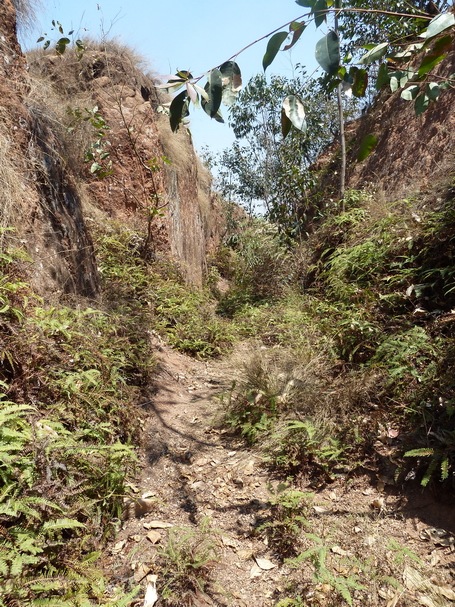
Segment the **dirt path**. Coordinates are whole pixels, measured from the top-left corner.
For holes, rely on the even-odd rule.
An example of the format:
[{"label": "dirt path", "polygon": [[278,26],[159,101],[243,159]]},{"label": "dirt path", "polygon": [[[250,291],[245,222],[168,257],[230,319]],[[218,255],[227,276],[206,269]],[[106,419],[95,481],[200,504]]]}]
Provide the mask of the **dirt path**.
[{"label": "dirt path", "polygon": [[[128,516],[110,550],[107,565],[115,584],[140,582],[145,587],[148,574],[156,575],[159,583],[166,574],[157,552],[173,538],[171,527],[188,529],[187,545],[208,539],[216,546],[217,558],[208,563],[211,581],[203,592],[187,592],[183,578],[179,606],[271,607],[285,596],[295,598],[299,593],[311,605],[347,605],[332,585],[319,576],[319,584],[310,583],[316,569],[309,559],[296,570],[289,567],[273,544],[269,545],[265,535],[253,532],[259,523],[271,520],[269,482],[276,483],[261,464],[258,454],[245,448],[244,442],[212,424],[223,405],[218,396],[229,389],[233,377],[229,361],[205,363],[188,358],[161,345],[157,392],[149,401],[143,403],[144,434],[140,473],[133,487]],[[452,545],[425,540],[425,529],[433,526],[454,532],[455,517],[451,507],[438,504],[418,489],[405,498],[395,487],[379,485],[366,475],[338,480],[320,488],[299,486],[300,491],[312,491],[315,496],[304,513],[308,526],[302,530],[313,535],[302,540],[303,550],[319,545],[327,547],[326,565],[341,581],[352,578],[357,586],[349,589],[354,605],[383,605],[390,607],[421,604],[433,607],[455,604],[449,592],[431,599],[434,592],[414,581],[414,571],[432,571],[436,577],[432,583],[448,589],[455,561]],[[401,590],[383,581],[388,577],[395,578]],[[410,553],[422,560],[419,567]],[[367,589],[363,582],[366,577],[370,579]],[[134,604],[145,605],[143,597]]]}]

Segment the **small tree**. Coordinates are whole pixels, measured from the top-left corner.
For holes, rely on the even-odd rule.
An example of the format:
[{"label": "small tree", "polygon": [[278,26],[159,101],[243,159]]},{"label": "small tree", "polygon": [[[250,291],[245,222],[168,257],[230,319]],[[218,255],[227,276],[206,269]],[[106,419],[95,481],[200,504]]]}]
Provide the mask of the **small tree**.
[{"label": "small tree", "polygon": [[[305,72],[301,66],[296,66],[300,75],[290,79],[279,76],[272,76],[267,80],[263,73],[252,78],[229,111],[229,123],[238,139],[231,147],[223,151],[214,161],[218,171],[218,186],[223,196],[238,202],[251,212],[256,204],[262,205],[267,217],[278,224],[288,235],[297,236],[301,230],[309,204],[302,204],[307,192],[314,184],[314,179],[309,167],[326,146],[333,140],[338,128],[338,119],[335,101],[326,95],[315,80],[306,78]],[[292,94],[302,100],[306,108],[307,132],[291,129],[287,137],[283,137],[281,121],[282,99]],[[356,105],[350,102],[352,108]]]},{"label": "small tree", "polygon": [[[280,50],[289,50],[299,41],[309,21],[314,21],[316,28],[327,22],[329,17],[334,16],[334,26],[316,45],[316,59],[327,74],[326,83],[328,92],[337,89],[342,149],[342,169],[340,179],[340,194],[343,196],[346,158],[342,135],[344,118],[342,110],[341,91],[360,98],[365,97],[369,84],[369,65],[379,62],[379,66],[375,73],[375,86],[377,90],[389,83],[392,92],[402,87],[401,98],[414,101],[416,115],[420,115],[431,103],[436,101],[444,88],[455,87],[455,76],[430,78],[434,69],[446,56],[453,43],[455,19],[453,12],[437,12],[449,8],[446,1],[435,2],[429,0],[424,10],[416,0],[412,0],[410,8],[406,13],[407,4],[396,2],[397,9],[371,8],[373,0],[356,0],[348,4],[342,0],[296,0],[297,4],[309,9],[306,13],[255,41],[234,55],[220,66],[209,70],[205,87],[201,87],[198,83],[203,76],[195,78],[188,72],[181,71],[176,74],[164,77],[168,82],[160,86],[172,92],[185,87],[171,102],[168,109],[172,129],[176,130],[189,113],[190,101],[198,106],[200,97],[203,108],[210,117],[223,121],[219,108],[223,100],[228,106],[233,103],[241,85],[240,68],[235,61],[240,53],[262,40],[269,38],[263,61],[264,72],[270,66]],[[388,37],[394,30],[383,32],[383,42],[364,45],[368,51],[362,55],[356,64],[349,64],[353,57],[348,55],[341,62],[339,20],[343,17],[349,19],[352,14],[355,23],[365,23],[366,17],[390,17],[399,21],[400,39]],[[305,108],[300,98],[289,94],[282,103],[282,132],[285,137],[293,127],[306,131]],[[377,138],[371,134],[362,142],[358,156],[360,162],[373,150]]]}]

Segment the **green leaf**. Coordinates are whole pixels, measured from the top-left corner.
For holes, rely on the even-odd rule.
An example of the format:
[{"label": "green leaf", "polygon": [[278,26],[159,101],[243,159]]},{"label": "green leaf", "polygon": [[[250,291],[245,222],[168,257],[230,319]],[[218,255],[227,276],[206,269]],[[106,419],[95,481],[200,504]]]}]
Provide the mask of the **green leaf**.
[{"label": "green leaf", "polygon": [[41,532],[52,531],[63,529],[82,528],[86,528],[86,525],[78,521],[73,519],[64,518],[62,519],[58,519],[45,522],[41,528]]},{"label": "green leaf", "polygon": [[355,97],[364,97],[367,88],[368,82],[368,75],[366,69],[361,69],[355,68],[352,75],[354,76],[354,82],[352,86],[352,92]]},{"label": "green leaf", "polygon": [[59,54],[63,55],[65,51],[68,44],[70,44],[70,40],[67,38],[62,38],[57,41],[56,46],[56,50],[57,54]]},{"label": "green leaf", "polygon": [[47,40],[43,46],[44,51],[45,50],[49,47],[50,43],[50,40]]},{"label": "green leaf", "polygon": [[382,63],[380,66],[377,77],[376,84],[375,86],[378,91],[382,88],[383,85],[388,83],[390,80],[389,72],[388,71],[388,67],[386,63]]},{"label": "green leaf", "polygon": [[436,101],[439,96],[441,89],[438,83],[432,82],[426,86],[426,93],[430,100]]},{"label": "green leaf", "polygon": [[376,61],[385,55],[386,51],[387,53],[388,42],[385,42],[378,45],[373,48],[360,58],[359,61],[360,64],[370,64]]},{"label": "green leaf", "polygon": [[325,37],[317,42],[315,55],[316,59],[323,69],[330,75],[336,74],[339,68],[339,41],[338,36],[334,31],[330,31]]},{"label": "green leaf", "polygon": [[377,143],[377,139],[374,135],[370,134],[365,136],[361,143],[357,157],[357,161],[360,162],[367,158],[368,156],[373,150]]},{"label": "green leaf", "polygon": [[283,138],[287,138],[286,137],[291,129],[292,123],[286,114],[283,107],[282,106],[281,113],[281,129]]},{"label": "green leaf", "polygon": [[304,7],[308,7],[312,8],[315,3],[316,0],[296,0],[296,3],[301,6]]},{"label": "green leaf", "polygon": [[390,84],[391,92],[395,92],[399,88],[401,88],[405,86],[410,78],[414,75],[412,72],[410,73],[406,71],[396,71],[394,72],[389,72]]},{"label": "green leaf", "polygon": [[177,131],[184,117],[185,117],[189,114],[187,106],[185,110],[185,104],[187,97],[187,91],[185,90],[180,93],[173,99],[169,108],[170,116],[170,125],[173,132]]},{"label": "green leaf", "polygon": [[415,99],[418,94],[421,88],[417,85],[413,85],[403,90],[401,94],[401,98],[402,98],[409,101]]},{"label": "green leaf", "polygon": [[420,116],[428,107],[430,100],[428,96],[424,93],[423,93],[417,97],[415,101],[414,107],[416,116]]},{"label": "green leaf", "polygon": [[268,43],[265,55],[264,55],[262,63],[264,71],[266,70],[268,66],[272,63],[276,56],[283,42],[288,36],[288,32],[278,32],[271,37]]},{"label": "green leaf", "polygon": [[191,101],[197,106],[198,106],[198,97],[197,92],[193,85],[189,82],[186,82],[186,90]]},{"label": "green leaf", "polygon": [[207,101],[209,101],[209,97],[207,91],[198,85],[197,84],[193,84],[194,87],[201,96]]},{"label": "green leaf", "polygon": [[[284,99],[282,106],[282,111],[292,124],[296,128],[302,132],[306,132],[307,125],[306,123],[304,105],[295,95],[289,95]],[[285,137],[289,131],[289,127],[287,130],[285,135],[285,130],[283,127],[283,114],[282,117],[282,129],[283,137]],[[284,121],[286,127],[288,122]]]},{"label": "green leaf", "polygon": [[290,50],[296,43],[299,39],[306,28],[306,24],[302,22],[303,23],[295,22],[295,21],[291,23],[289,28],[290,32],[293,32],[293,37],[290,43],[283,48],[283,52],[284,51]]},{"label": "green leaf", "polygon": [[219,69],[222,76],[222,101],[225,105],[229,106],[233,104],[238,94],[242,87],[241,71],[237,63],[232,61],[227,61],[221,65]]},{"label": "green leaf", "polygon": [[316,28],[326,21],[327,13],[327,0],[317,0],[313,8],[312,12],[314,16]]},{"label": "green leaf", "polygon": [[434,449],[430,448],[418,448],[420,449],[415,449],[408,451],[404,453],[404,457],[423,457],[430,456],[434,455]]},{"label": "green leaf", "polygon": [[435,36],[446,29],[447,29],[455,24],[455,16],[451,13],[443,13],[436,16],[430,23],[425,33],[424,31],[421,37],[425,37],[427,39],[431,38]]},{"label": "green leaf", "polygon": [[431,70],[441,61],[447,56],[446,54],[438,55],[440,54],[429,53],[423,59],[418,70],[418,76],[421,77],[423,76]]},{"label": "green leaf", "polygon": [[209,102],[202,98],[202,105],[205,112],[212,118],[216,116],[220,107],[222,99],[222,72],[218,69],[214,69],[209,73],[205,89],[207,91],[209,98]]}]

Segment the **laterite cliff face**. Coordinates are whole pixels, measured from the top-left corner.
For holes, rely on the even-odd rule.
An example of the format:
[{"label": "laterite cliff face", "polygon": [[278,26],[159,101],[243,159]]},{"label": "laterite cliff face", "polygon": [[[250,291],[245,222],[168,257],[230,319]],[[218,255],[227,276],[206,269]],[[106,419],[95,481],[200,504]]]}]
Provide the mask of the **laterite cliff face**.
[{"label": "laterite cliff face", "polygon": [[44,295],[49,292],[71,292],[90,297],[96,296],[98,292],[98,280],[91,239],[85,227],[81,211],[81,206],[74,179],[66,167],[64,150],[39,109],[28,102],[29,84],[25,59],[17,42],[15,12],[10,0],[3,0],[0,4],[0,96],[1,118],[0,135],[1,139],[2,189],[0,194],[2,227],[15,227],[12,240],[19,239],[25,244],[34,262],[29,278],[37,290]]},{"label": "laterite cliff face", "polygon": [[[221,219],[219,206],[210,189],[211,176],[196,156],[188,133],[184,130],[177,134],[171,133],[167,118],[157,112],[159,101],[152,80],[134,65],[130,51],[108,44],[86,52],[80,61],[70,50],[61,58],[53,52],[34,52],[26,60],[17,41],[15,10],[10,0],[0,0],[0,161],[3,173],[0,194],[0,225],[14,228],[10,242],[25,245],[34,263],[30,265],[27,278],[42,295],[71,293],[95,298],[100,290],[97,265],[87,217],[95,210],[98,221],[122,221],[146,235],[151,208],[157,205],[161,207],[150,223],[148,250],[151,256],[170,255],[181,265],[183,273],[189,282],[200,284],[203,279],[206,255],[218,242]],[[68,130],[71,120],[66,113],[69,106],[73,110],[97,107],[107,126],[104,144],[112,162],[112,174],[102,179],[90,172],[90,163],[84,165],[84,150],[96,141],[95,128],[81,118],[70,135]]]},{"label": "laterite cliff face", "polygon": [[[436,181],[446,181],[453,168],[453,154],[455,150],[455,90],[449,89],[442,92],[437,102],[431,104],[424,113],[416,117],[413,103],[401,98],[401,89],[392,94],[388,86],[384,86],[368,113],[347,126],[346,137],[348,148],[348,165],[346,185],[350,189],[368,188],[383,193],[389,201],[408,197],[434,189]],[[321,169],[323,187],[329,187],[336,197],[339,185],[339,158],[334,153],[340,148],[335,144],[317,161],[316,168]],[[453,49],[439,66],[431,78],[435,80],[446,77],[455,72],[455,52]],[[361,142],[365,136],[374,133],[378,141],[374,151],[362,162],[357,162],[356,158]]]}]

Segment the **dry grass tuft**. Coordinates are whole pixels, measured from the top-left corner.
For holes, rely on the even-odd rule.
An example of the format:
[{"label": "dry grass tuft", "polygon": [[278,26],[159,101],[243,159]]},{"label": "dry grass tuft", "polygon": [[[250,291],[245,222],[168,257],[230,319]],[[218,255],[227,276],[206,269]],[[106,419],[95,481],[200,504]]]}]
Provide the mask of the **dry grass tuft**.
[{"label": "dry grass tuft", "polygon": [[31,32],[36,24],[36,14],[38,9],[43,4],[38,0],[12,0],[12,3],[16,11],[18,28],[21,32]]},{"label": "dry grass tuft", "polygon": [[127,46],[116,40],[98,41],[86,37],[83,41],[86,50],[80,59],[72,47],[68,49],[63,55],[57,55],[51,45],[47,50],[37,48],[27,53],[27,58],[30,68],[30,72],[37,78],[49,78],[61,97],[72,98],[80,96],[81,92],[91,91],[93,87],[93,81],[105,77],[109,78],[110,85],[122,84],[126,82],[131,86],[138,87],[147,82],[150,88],[151,76],[144,75],[148,68],[146,59]]},{"label": "dry grass tuft", "polygon": [[[28,168],[24,165],[18,167],[18,161],[22,156],[18,150],[11,136],[11,131],[8,127],[9,121],[9,116],[2,116],[3,111],[0,107],[0,165],[1,169],[0,174],[0,248],[3,249],[7,242],[11,241],[12,236],[8,229],[14,227],[24,226],[26,213],[25,212],[26,207],[27,187],[24,181],[24,174]],[[17,228],[14,234],[18,235]]]}]

